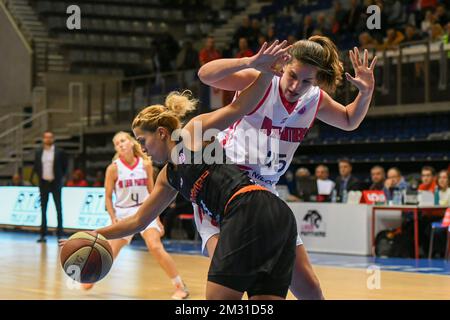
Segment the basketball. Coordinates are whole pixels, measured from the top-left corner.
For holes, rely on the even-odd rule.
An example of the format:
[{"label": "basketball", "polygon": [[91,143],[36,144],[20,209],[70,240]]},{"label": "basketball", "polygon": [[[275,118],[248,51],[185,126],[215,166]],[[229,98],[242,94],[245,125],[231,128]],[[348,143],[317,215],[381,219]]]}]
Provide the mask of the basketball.
[{"label": "basketball", "polygon": [[77,232],[69,238],[69,239],[62,249],[60,258],[62,267],[67,275],[76,281],[82,283],[94,283],[102,279],[107,275],[113,264],[113,257],[112,250],[107,240],[101,235],[95,232]]}]

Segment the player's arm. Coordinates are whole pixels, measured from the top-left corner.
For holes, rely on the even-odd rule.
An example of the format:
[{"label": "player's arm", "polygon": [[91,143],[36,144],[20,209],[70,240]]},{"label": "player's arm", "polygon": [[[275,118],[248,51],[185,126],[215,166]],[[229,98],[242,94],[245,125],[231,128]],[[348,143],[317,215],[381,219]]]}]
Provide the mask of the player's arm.
[{"label": "player's arm", "polygon": [[[258,54],[262,55],[265,61],[265,66],[261,65],[261,71],[256,80],[246,89],[231,103],[222,108],[216,110],[212,112],[200,115],[190,120],[184,128],[184,132],[190,134],[191,139],[194,138],[196,123],[200,123],[203,133],[209,129],[223,130],[252,111],[256,106],[257,102],[261,100],[268,88],[274,75],[272,66],[284,58],[287,48],[284,48],[285,42],[278,45],[275,43],[267,48],[267,44],[264,44],[261,50]],[[196,150],[198,145],[190,147]],[[201,139],[193,139],[197,142]]]},{"label": "player's arm", "polygon": [[107,211],[110,216],[111,220],[113,224],[116,222],[116,215],[115,210],[113,205],[112,196],[115,185],[115,183],[117,179],[117,168],[115,164],[113,163],[108,166],[106,171],[105,178],[104,186],[105,190],[105,203]]},{"label": "player's arm", "polygon": [[349,131],[354,130],[359,127],[360,123],[362,122],[368,111],[372,97],[375,84],[373,73],[377,58],[375,55],[369,68],[368,59],[368,53],[365,49],[363,60],[361,61],[359,52],[357,48],[350,52],[350,57],[355,73],[355,78],[346,72],[346,78],[359,89],[359,93],[353,102],[345,106],[331,98],[326,92],[322,91],[322,98],[317,117],[320,120],[332,126]]},{"label": "player's arm", "polygon": [[153,167],[151,161],[145,161],[144,164],[144,168],[147,174],[147,188],[149,193],[151,193],[152,192],[154,187],[153,172]]},{"label": "player's arm", "polygon": [[[207,63],[200,68],[198,72],[198,76],[203,83],[216,88],[232,91],[242,91],[255,81],[259,75],[261,66],[266,63],[262,47],[258,53],[251,57],[224,59],[218,59]],[[275,74],[282,75],[278,70]],[[279,41],[275,41],[274,44],[277,45]]]},{"label": "player's arm", "polygon": [[161,171],[161,173],[158,177],[153,190],[152,193],[148,196],[140,207],[136,214],[124,219],[113,225],[96,230],[100,234],[109,239],[113,239],[122,238],[140,232],[161,214],[164,209],[175,199],[177,192],[169,183],[167,179],[166,166]]}]

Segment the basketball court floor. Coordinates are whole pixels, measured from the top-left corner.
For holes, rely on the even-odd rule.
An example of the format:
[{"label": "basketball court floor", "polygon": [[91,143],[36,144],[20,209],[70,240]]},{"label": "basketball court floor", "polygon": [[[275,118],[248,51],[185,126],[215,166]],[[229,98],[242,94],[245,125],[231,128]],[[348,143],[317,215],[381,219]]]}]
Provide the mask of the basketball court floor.
[{"label": "basketball court floor", "polygon": [[[172,288],[169,280],[153,258],[138,241],[122,251],[108,276],[89,291],[81,290],[71,279],[64,275],[59,262],[59,250],[56,238],[49,236],[47,244],[36,244],[37,234],[0,231],[0,299],[170,299]],[[443,260],[379,259],[364,257],[310,253],[310,257],[321,284],[325,297],[331,299],[450,299],[450,263]],[[190,290],[192,299],[204,299],[206,278],[210,259],[200,256],[198,245],[166,242],[166,247],[172,254],[183,278]],[[288,299],[295,299],[289,292]]]}]

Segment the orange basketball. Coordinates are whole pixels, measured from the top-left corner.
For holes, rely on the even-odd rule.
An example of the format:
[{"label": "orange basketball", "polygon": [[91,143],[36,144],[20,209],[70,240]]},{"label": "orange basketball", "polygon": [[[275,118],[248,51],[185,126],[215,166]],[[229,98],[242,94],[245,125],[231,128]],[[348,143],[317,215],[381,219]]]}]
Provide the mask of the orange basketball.
[{"label": "orange basketball", "polygon": [[101,235],[95,232],[78,232],[71,236],[62,249],[60,258],[62,267],[67,275],[76,281],[82,283],[93,283],[98,281],[105,277],[111,268],[113,263],[113,257],[112,250],[107,240]]}]

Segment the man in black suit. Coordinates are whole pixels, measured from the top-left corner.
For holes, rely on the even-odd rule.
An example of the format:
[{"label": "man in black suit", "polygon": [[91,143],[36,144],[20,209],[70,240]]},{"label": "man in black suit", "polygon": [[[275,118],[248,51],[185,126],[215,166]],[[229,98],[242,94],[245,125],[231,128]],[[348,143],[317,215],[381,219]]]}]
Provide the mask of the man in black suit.
[{"label": "man in black suit", "polygon": [[58,225],[57,234],[58,238],[63,237],[63,229],[61,197],[61,193],[64,177],[67,173],[67,158],[64,151],[54,145],[54,137],[52,132],[46,131],[43,135],[43,147],[37,150],[36,149],[33,174],[37,174],[39,179],[39,186],[41,202],[41,208],[42,220],[41,224],[40,237],[36,242],[46,242],[47,226],[47,217],[46,215],[49,193],[52,193],[56,208]]},{"label": "man in black suit", "polygon": [[342,159],[338,161],[339,171],[339,175],[336,179],[336,184],[335,186],[337,194],[341,200],[343,200],[344,190],[349,191],[355,191],[360,190],[360,183],[358,179],[352,175],[352,165],[348,159]]}]

